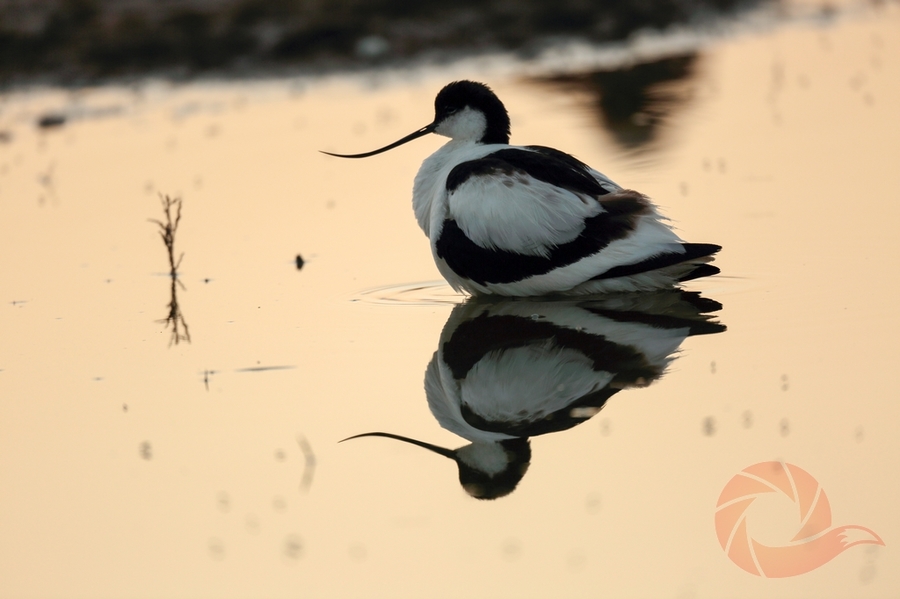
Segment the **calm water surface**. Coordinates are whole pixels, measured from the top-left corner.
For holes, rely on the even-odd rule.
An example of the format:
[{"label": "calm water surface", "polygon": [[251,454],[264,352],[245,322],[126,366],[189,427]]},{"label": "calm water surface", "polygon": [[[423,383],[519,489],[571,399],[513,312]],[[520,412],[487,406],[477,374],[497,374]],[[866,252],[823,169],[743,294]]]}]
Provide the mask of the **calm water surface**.
[{"label": "calm water surface", "polygon": [[[891,4],[828,24],[800,24],[735,36],[654,60],[627,75],[585,71],[565,73],[479,63],[384,76],[174,85],[155,82],[77,91],[42,89],[6,93],[0,105],[0,300],[0,597],[762,597],[896,597],[900,591],[897,391],[890,382],[897,358],[900,189],[900,8]],[[431,121],[433,95],[449,80],[464,77],[490,82],[511,112],[514,142],[559,146],[658,201],[687,240],[722,243],[721,276],[691,283],[691,294],[569,302],[470,303],[442,283],[410,208],[411,182],[420,161],[444,141],[436,135],[363,162],[337,160],[315,150],[354,152],[376,148]],[[856,545],[808,573],[777,579],[747,574],[722,551],[716,529],[716,505],[726,483],[747,466],[783,459],[817,479],[834,525],[864,525],[885,543]],[[460,487],[460,467],[440,455],[386,438],[340,439],[376,430],[456,449],[512,436],[513,475],[494,501],[470,497],[487,492],[483,481]],[[810,507],[795,482],[796,499],[766,493],[745,512],[749,535],[764,546],[789,547]],[[547,416],[537,427],[499,427],[489,413],[461,418],[459,397],[475,408],[494,396],[496,418],[538,411]],[[174,284],[160,226],[165,195],[183,201],[172,253],[180,274]],[[636,113],[609,100],[629,84]],[[63,127],[37,128],[36,121],[49,113],[67,117]]]}]

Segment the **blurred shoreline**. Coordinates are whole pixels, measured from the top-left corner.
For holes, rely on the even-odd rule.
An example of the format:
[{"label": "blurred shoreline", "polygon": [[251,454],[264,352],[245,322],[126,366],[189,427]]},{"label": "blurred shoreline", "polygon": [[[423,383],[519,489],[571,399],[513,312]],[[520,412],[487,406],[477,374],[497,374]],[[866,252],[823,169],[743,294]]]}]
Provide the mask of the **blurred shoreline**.
[{"label": "blurred shoreline", "polygon": [[0,86],[8,87],[39,82],[76,86],[112,79],[126,79],[151,75],[180,80],[210,73],[243,76],[290,68],[321,73],[388,65],[414,60],[444,62],[468,55],[502,51],[529,58],[561,40],[575,40],[593,44],[621,42],[643,31],[702,24],[765,6],[778,6],[778,0],[611,0],[603,2],[580,0],[458,0],[451,4],[422,0],[65,0],[0,0]]}]

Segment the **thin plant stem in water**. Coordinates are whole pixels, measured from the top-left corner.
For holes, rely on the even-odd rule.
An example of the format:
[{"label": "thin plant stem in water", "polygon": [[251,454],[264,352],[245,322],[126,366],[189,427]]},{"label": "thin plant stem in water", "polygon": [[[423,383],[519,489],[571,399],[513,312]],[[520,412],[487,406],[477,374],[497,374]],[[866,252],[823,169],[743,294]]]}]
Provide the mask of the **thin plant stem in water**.
[{"label": "thin plant stem in water", "polygon": [[185,254],[181,253],[176,260],[174,247],[175,237],[181,219],[182,199],[160,194],[161,201],[165,217],[165,222],[155,219],[148,219],[159,226],[159,232],[167,250],[170,270],[169,275],[171,281],[169,311],[167,317],[158,321],[172,327],[172,334],[169,345],[177,344],[182,341],[191,342],[189,329],[178,304],[177,291],[178,286],[185,290],[187,289],[178,277],[178,269]]}]

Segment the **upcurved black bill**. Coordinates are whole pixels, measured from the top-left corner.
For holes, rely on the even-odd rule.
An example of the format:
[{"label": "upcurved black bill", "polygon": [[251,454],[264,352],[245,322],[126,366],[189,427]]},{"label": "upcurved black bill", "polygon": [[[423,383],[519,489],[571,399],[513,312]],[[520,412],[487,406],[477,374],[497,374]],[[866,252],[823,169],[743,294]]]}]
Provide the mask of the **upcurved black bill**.
[{"label": "upcurved black bill", "polygon": [[454,460],[458,459],[455,451],[438,446],[395,434],[380,432],[372,432],[370,433],[365,433],[349,437],[340,441],[342,442],[363,437],[376,436],[394,439],[409,443],[429,450]]},{"label": "upcurved black bill", "polygon": [[340,154],[324,151],[319,152],[332,156],[346,158],[362,158],[372,156],[389,150],[430,133],[434,132],[438,123],[431,123],[399,140],[379,149],[363,153],[350,155]]}]

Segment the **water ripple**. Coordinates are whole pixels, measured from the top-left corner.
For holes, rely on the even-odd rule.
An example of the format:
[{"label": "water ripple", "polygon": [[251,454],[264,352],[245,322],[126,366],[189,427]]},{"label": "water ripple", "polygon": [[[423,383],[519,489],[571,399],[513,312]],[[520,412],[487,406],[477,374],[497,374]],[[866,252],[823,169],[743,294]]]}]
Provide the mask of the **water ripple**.
[{"label": "water ripple", "polygon": [[438,306],[456,305],[464,301],[466,296],[454,291],[445,281],[425,281],[387,285],[363,290],[350,297],[350,301],[359,301],[383,305]]}]

